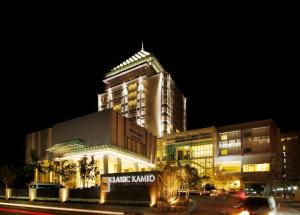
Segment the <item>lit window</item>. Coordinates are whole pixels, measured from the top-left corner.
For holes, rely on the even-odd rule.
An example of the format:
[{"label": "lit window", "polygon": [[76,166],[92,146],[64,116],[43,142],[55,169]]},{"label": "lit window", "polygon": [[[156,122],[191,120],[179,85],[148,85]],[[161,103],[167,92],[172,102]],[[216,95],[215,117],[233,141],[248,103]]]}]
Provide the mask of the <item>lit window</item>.
[{"label": "lit window", "polygon": [[283,151],[287,150],[286,149],[286,146],[284,144],[283,146]]},{"label": "lit window", "polygon": [[226,149],[222,149],[221,151],[221,155],[227,155],[228,154],[228,150]]},{"label": "lit window", "polygon": [[136,97],[137,93],[135,92],[131,92],[133,93],[129,93],[128,96],[129,98],[134,97]]},{"label": "lit window", "polygon": [[121,108],[121,104],[117,104],[119,105],[115,105],[113,108],[113,110],[118,112],[118,110],[119,112]]},{"label": "lit window", "polygon": [[134,101],[130,101],[128,102],[129,106],[133,106],[136,105],[137,101],[138,100],[132,100]]},{"label": "lit window", "polygon": [[222,134],[221,136],[221,140],[227,140],[227,134]]},{"label": "lit window", "polygon": [[270,171],[270,164],[268,163],[264,163],[260,164],[249,164],[243,165],[243,172],[263,172]]},{"label": "lit window", "polygon": [[129,85],[128,88],[130,90],[136,89],[137,85],[136,83]]}]

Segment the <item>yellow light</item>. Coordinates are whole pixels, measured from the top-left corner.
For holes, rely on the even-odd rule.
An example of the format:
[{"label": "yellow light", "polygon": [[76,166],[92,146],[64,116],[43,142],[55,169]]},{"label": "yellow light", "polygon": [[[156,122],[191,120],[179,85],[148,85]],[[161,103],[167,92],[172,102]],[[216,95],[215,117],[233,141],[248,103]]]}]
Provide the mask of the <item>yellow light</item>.
[{"label": "yellow light", "polygon": [[[137,163],[145,165],[149,167],[155,167],[155,164],[148,162],[142,159],[136,158],[120,151],[116,151],[111,149],[104,149],[100,151],[94,151],[87,153],[83,153],[88,156],[93,155],[95,156],[95,158],[103,157],[105,155],[117,157],[123,159],[130,161],[137,162]],[[82,154],[79,154],[75,155],[71,155],[63,157],[64,159],[69,160],[79,160],[82,156]]]},{"label": "yellow light", "polygon": [[118,104],[113,107],[114,111],[119,111],[121,108],[121,104]]},{"label": "yellow light", "polygon": [[226,149],[222,149],[221,151],[221,155],[227,155],[228,154],[228,150]]},{"label": "yellow light", "polygon": [[29,188],[29,200],[32,201],[36,198],[36,189],[34,188]]},{"label": "yellow light", "polygon": [[136,97],[137,93],[135,92],[131,92],[133,93],[129,93],[128,96],[129,98],[134,97]]},{"label": "yellow light", "polygon": [[136,83],[129,85],[128,88],[130,90],[136,89],[137,85]]},{"label": "yellow light", "polygon": [[221,136],[221,140],[227,140],[227,134],[222,134]]},{"label": "yellow light", "polygon": [[104,204],[106,200],[106,193],[105,192],[101,192],[100,195],[100,204]]},{"label": "yellow light", "polygon": [[64,202],[68,200],[68,189],[66,188],[60,188],[59,192],[60,202]]},{"label": "yellow light", "polygon": [[157,187],[153,186],[151,186],[150,189],[150,202],[151,200],[150,205],[150,207],[154,206],[157,202],[158,192]]},{"label": "yellow light", "polygon": [[5,191],[6,195],[6,199],[10,199],[12,196],[12,189],[10,188],[6,188]]},{"label": "yellow light", "polygon": [[238,215],[250,215],[249,211],[243,210],[245,211],[243,211]]}]

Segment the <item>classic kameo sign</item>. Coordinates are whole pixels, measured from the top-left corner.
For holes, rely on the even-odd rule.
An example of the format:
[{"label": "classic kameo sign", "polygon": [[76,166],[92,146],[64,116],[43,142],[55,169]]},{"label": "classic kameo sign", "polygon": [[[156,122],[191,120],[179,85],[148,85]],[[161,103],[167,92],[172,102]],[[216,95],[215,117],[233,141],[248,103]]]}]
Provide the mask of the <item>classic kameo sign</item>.
[{"label": "classic kameo sign", "polygon": [[107,177],[110,183],[150,183],[154,182],[156,178],[154,174],[148,174],[144,175],[135,175],[123,176],[119,176]]},{"label": "classic kameo sign", "polygon": [[157,176],[158,172],[154,171],[147,172],[135,172],[123,173],[101,174],[101,203],[114,203],[123,204],[121,203],[129,204],[130,202],[135,203],[140,202],[148,204],[155,202],[158,194],[157,191]]}]

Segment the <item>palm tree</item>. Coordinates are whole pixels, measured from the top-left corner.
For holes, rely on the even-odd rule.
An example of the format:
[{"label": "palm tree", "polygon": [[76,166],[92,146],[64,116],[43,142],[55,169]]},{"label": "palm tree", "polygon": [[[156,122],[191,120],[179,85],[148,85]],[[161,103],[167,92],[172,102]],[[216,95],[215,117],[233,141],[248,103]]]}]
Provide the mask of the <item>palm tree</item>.
[{"label": "palm tree", "polygon": [[77,166],[75,162],[70,161],[66,160],[64,160],[63,162],[62,160],[61,170],[60,168],[59,174],[61,175],[62,179],[63,182],[65,183],[71,180],[74,175],[75,175],[77,170]]},{"label": "palm tree", "polygon": [[83,156],[79,162],[80,175],[82,180],[83,180],[83,187],[86,187],[86,185],[88,186],[89,179],[90,180],[94,180],[99,174],[98,168],[96,166],[95,159],[94,161],[94,156],[91,156],[90,161],[87,156]]}]

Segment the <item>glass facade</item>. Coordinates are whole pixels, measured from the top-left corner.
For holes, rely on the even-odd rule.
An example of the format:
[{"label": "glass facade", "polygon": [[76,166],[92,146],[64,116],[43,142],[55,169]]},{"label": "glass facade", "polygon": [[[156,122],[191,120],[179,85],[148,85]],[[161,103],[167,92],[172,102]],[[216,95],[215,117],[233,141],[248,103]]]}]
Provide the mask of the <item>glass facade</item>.
[{"label": "glass facade", "polygon": [[219,133],[218,135],[219,143],[218,141],[219,147],[219,155],[223,156],[225,155],[229,155],[240,154],[241,152],[241,131],[239,130],[235,131],[234,131]]},{"label": "glass facade", "polygon": [[213,145],[212,141],[198,141],[194,142],[186,142],[178,144],[167,144],[166,147],[167,157],[166,157],[168,162],[180,161],[185,164],[189,164],[193,167],[197,169],[199,174],[201,175],[210,174],[212,173],[213,165]]}]

